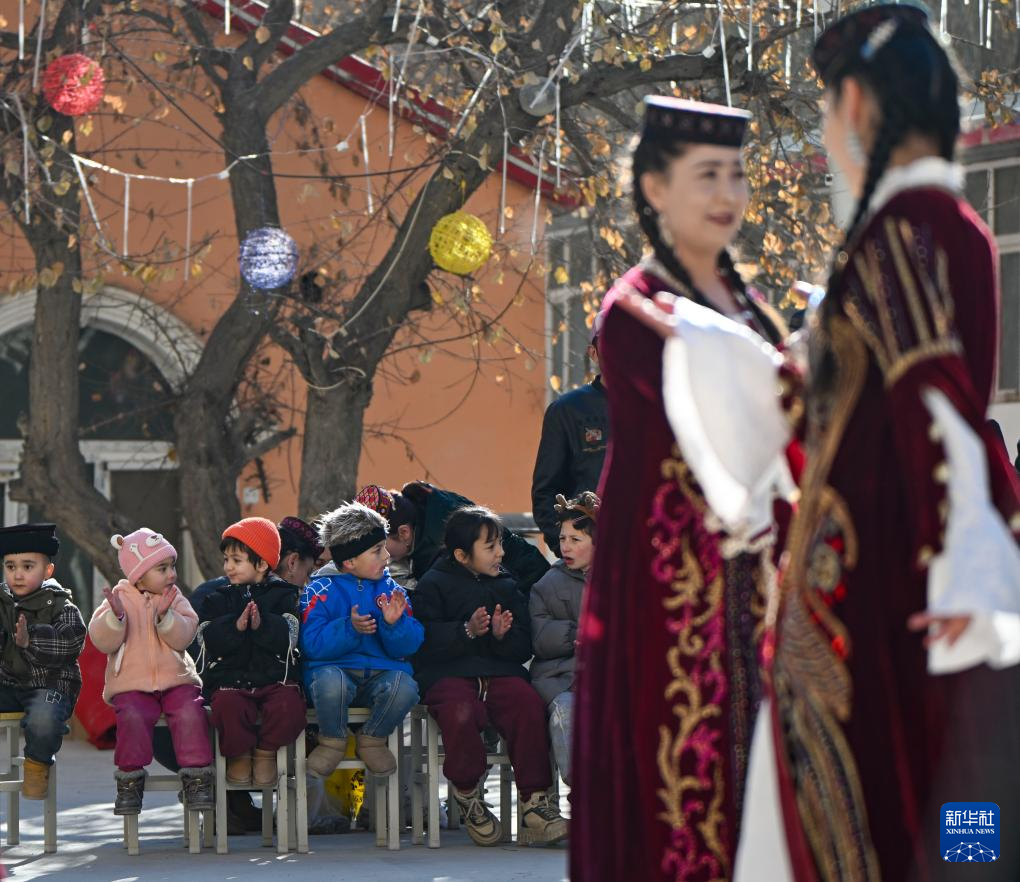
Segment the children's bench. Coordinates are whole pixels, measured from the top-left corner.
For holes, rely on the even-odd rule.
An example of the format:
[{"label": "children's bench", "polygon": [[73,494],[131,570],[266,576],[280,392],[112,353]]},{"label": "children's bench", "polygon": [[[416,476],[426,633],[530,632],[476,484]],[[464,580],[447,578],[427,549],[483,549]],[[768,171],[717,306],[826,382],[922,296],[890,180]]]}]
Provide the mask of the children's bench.
[{"label": "children's bench", "polygon": [[[412,838],[413,844],[421,844],[425,839],[422,822],[424,802],[427,807],[428,821],[427,846],[434,849],[440,847],[439,814],[439,781],[441,768],[440,733],[438,723],[428,712],[427,705],[417,705],[411,711],[411,744],[410,748],[412,772],[411,790]],[[500,770],[500,806],[499,817],[503,833],[502,842],[509,842],[512,838],[513,794],[514,782],[513,771],[504,741],[501,738],[496,752],[487,752],[486,765],[498,765]],[[450,784],[447,808],[449,829],[456,829],[459,824],[459,809],[451,793],[454,785]],[[528,834],[521,823],[521,807],[518,799],[518,842],[525,845],[529,840]]]},{"label": "children's bench", "polygon": [[[0,716],[0,792],[6,792],[8,805],[7,820],[7,845],[12,846],[20,843],[20,806],[21,790],[24,780],[24,758],[19,749],[23,712],[2,712]],[[43,816],[44,830],[44,853],[51,854],[57,851],[56,827],[57,813],[57,771],[55,761],[50,770],[47,793],[44,802]]]},{"label": "children's bench", "polygon": [[[378,847],[386,847],[390,850],[399,850],[400,846],[400,785],[398,772],[385,778],[369,774],[362,760],[345,758],[336,768],[343,769],[363,769],[366,773],[366,794],[369,798],[370,810]],[[295,752],[296,793],[299,851],[302,836],[307,851],[307,791],[305,746],[303,737],[298,739]],[[388,747],[395,757],[399,758],[402,738],[402,725],[398,725],[388,738]],[[351,707],[348,713],[348,722],[354,724],[367,722],[371,709]],[[309,724],[318,724],[318,718],[315,709],[309,709],[307,719]]]}]

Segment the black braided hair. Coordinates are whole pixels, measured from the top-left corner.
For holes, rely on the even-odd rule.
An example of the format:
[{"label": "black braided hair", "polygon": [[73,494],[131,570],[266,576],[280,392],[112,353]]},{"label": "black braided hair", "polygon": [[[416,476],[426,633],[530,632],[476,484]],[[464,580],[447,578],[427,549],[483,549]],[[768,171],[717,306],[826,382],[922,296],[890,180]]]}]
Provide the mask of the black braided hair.
[{"label": "black braided hair", "polygon": [[[889,40],[867,58],[860,56],[827,85],[831,100],[838,102],[845,78],[854,78],[873,96],[878,105],[880,120],[869,155],[864,184],[851,221],[838,250],[827,284],[827,294],[818,313],[822,329],[827,332],[831,319],[841,311],[842,299],[838,285],[846,264],[848,251],[865,223],[874,193],[887,168],[893,151],[913,133],[934,138],[943,159],[952,160],[960,130],[960,114],[958,100],[959,78],[955,61],[928,28],[901,21]],[[836,364],[831,348],[823,345],[812,368],[812,389],[823,396],[832,390],[836,375]]]}]

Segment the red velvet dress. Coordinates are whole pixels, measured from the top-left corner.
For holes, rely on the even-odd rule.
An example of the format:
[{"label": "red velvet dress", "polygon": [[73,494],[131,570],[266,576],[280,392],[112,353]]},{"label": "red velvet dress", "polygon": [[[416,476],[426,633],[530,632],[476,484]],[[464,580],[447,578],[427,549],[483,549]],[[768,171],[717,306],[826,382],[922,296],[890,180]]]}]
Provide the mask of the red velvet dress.
[{"label": "red velvet dress", "polygon": [[602,480],[598,540],[580,625],[570,840],[571,879],[575,882],[705,882],[730,878],[736,848],[749,744],[760,696],[756,646],[761,631],[770,549],[724,558],[723,536],[713,531],[703,499],[676,447],[662,401],[662,339],[611,303],[620,290],[631,289],[648,296],[672,287],[640,266],[629,271],[607,296],[605,321],[600,336],[600,360],[609,400],[612,439]]},{"label": "red velvet dress", "polygon": [[[942,391],[974,430],[982,434],[992,388],[997,337],[995,248],[989,234],[964,201],[943,190],[931,187],[902,190],[875,214],[850,251],[838,294],[843,300],[827,337],[839,371],[832,392],[808,403],[808,457],[799,513],[790,534],[790,565],[784,577],[773,673],[775,738],[790,850],[797,882],[913,882],[960,877],[962,871],[939,855],[940,805],[950,801],[998,801],[1003,818],[1001,862],[972,873],[982,879],[1020,879],[1016,838],[1020,781],[1020,667],[994,671],[984,666],[949,676],[929,676],[922,636],[907,630],[907,617],[927,607],[928,561],[942,550],[946,513],[947,458],[921,394],[928,387]],[[1018,508],[1016,477],[1001,448],[985,434],[995,503],[1015,529]]]}]

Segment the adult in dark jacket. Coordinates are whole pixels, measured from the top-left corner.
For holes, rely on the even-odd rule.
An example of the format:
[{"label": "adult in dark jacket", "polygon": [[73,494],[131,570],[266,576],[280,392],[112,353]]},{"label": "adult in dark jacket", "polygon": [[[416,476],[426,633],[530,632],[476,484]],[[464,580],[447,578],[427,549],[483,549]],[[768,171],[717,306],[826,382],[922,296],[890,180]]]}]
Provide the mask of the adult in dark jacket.
[{"label": "adult in dark jacket", "polygon": [[485,805],[480,784],[486,772],[486,752],[480,732],[491,724],[504,736],[524,808],[518,841],[555,842],[566,836],[566,824],[545,794],[552,781],[543,701],[530,685],[524,664],[531,656],[531,638],[525,599],[499,565],[504,555],[501,541],[502,525],[493,513],[477,506],[456,510],[447,523],[445,538],[446,553],[418,583],[414,612],[425,628],[424,644],[412,660],[424,700],[441,730],[446,751],[443,770],[465,818],[469,834],[478,845],[496,845],[503,837],[500,823]]},{"label": "adult in dark jacket", "polygon": [[[532,488],[532,514],[551,551],[559,557],[558,541],[560,524],[554,508],[557,494],[571,499],[586,491],[597,492],[609,440],[608,401],[602,377],[597,375],[592,382],[561,396],[551,403],[546,411],[534,470]],[[589,356],[594,364],[598,364],[598,334],[601,324],[601,312],[593,323],[593,333]]]},{"label": "adult in dark jacket", "polygon": [[306,705],[300,689],[297,656],[299,587],[286,583],[270,571],[279,564],[280,538],[275,524],[263,518],[247,518],[228,528],[223,534],[224,572],[231,585],[218,588],[202,603],[200,635],[204,689],[211,702],[213,723],[219,734],[221,751],[227,759],[227,778],[230,783],[267,785],[276,780],[276,750],[293,742],[305,729]]},{"label": "adult in dark jacket", "polygon": [[[472,501],[451,491],[441,490],[425,482],[418,481],[404,485],[402,491],[388,491],[377,485],[368,485],[357,494],[356,500],[381,514],[388,521],[387,549],[391,557],[389,568],[391,576],[403,587],[413,591],[415,585],[436,561],[442,547],[445,527],[450,515],[459,508],[475,506]],[[515,532],[503,529],[504,568],[515,581],[518,589],[526,595],[533,584],[549,570],[549,564],[537,548]]]}]

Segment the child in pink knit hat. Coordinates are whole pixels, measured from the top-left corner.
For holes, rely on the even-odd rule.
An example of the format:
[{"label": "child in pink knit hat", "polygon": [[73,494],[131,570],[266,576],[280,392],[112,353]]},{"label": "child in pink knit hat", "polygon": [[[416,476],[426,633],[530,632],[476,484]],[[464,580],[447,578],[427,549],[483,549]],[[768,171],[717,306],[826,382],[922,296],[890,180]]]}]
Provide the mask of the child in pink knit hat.
[{"label": "child in pink knit hat", "polygon": [[108,655],[103,698],[116,709],[117,741],[114,756],[117,793],[114,813],[120,816],[140,813],[147,765],[153,760],[153,729],[162,714],[167,718],[176,755],[181,763],[180,775],[186,804],[191,809],[214,809],[214,773],[208,725],[201,692],[201,680],[187,651],[198,629],[198,617],[176,585],[176,550],[162,535],[143,527],[126,536],[116,535],[111,538],[125,576],[114,588],[104,588],[105,602],[94,612],[88,631],[95,646]]}]

